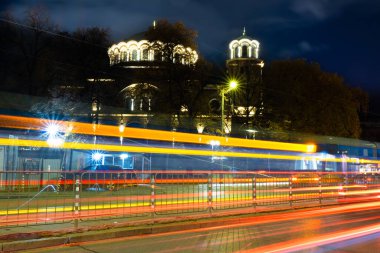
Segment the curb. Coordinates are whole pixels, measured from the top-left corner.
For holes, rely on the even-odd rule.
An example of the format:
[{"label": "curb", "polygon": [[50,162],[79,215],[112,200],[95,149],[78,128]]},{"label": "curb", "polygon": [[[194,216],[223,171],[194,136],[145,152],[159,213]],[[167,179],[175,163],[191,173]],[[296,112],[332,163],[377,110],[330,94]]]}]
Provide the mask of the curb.
[{"label": "curb", "polygon": [[[0,252],[11,252],[23,250],[28,250],[46,247],[61,246],[67,244],[116,238],[143,235],[156,234],[168,232],[172,232],[209,227],[235,224],[239,223],[248,216],[266,213],[288,211],[296,209],[313,208],[319,208],[322,206],[309,206],[311,207],[295,208],[280,208],[269,210],[264,209],[253,213],[238,213],[227,215],[217,215],[209,218],[213,219],[231,217],[235,216],[235,218],[230,220],[217,220],[201,221],[207,217],[183,217],[180,220],[174,219],[167,220],[163,222],[135,223],[134,225],[130,224],[126,224],[99,228],[95,230],[79,230],[73,231],[68,230],[63,232],[62,235],[50,231],[50,236],[48,238],[49,232],[43,233],[45,237],[41,238],[37,239],[33,236],[28,239],[18,241],[0,242]],[[332,206],[331,205],[321,205],[324,206]]]},{"label": "curb", "polygon": [[67,243],[67,238],[63,237],[50,237],[52,238],[47,238],[28,240],[24,241],[8,242],[2,243],[1,248],[1,252],[10,252],[23,250],[40,248],[45,247],[55,246],[62,245]]},{"label": "curb", "polygon": [[117,228],[109,230],[103,230],[86,232],[72,235],[67,235],[60,237],[54,237],[10,242],[2,242],[0,248],[1,252],[9,252],[47,247],[58,246],[67,244],[101,240],[108,239],[125,237],[141,235],[156,234],[167,232],[171,232],[187,230],[229,224],[235,224],[239,222],[240,218],[230,221],[219,221],[199,222],[195,222],[191,224],[153,224],[140,228]]}]

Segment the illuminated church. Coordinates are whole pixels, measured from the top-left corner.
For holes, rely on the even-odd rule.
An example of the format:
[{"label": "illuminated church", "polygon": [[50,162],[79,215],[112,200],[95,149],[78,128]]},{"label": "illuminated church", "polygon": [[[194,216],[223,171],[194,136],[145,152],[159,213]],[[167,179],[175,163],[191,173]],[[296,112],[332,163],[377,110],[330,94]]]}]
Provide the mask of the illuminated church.
[{"label": "illuminated church", "polygon": [[[194,49],[180,44],[172,45],[172,51],[165,51],[166,44],[158,40],[149,42],[144,33],[140,33],[124,41],[112,45],[108,50],[109,62],[114,78],[110,79],[119,92],[118,99],[123,99],[123,111],[118,115],[121,124],[146,126],[158,108],[155,108],[157,97],[164,88],[166,76],[162,74],[166,69],[181,66],[185,68],[192,68],[198,61],[198,52]],[[228,56],[226,62],[227,76],[232,77],[238,81],[238,89],[227,94],[225,98],[226,106],[223,111],[226,117],[222,119],[220,106],[221,100],[220,90],[226,84],[220,83],[206,85],[204,94],[207,98],[206,105],[211,98],[219,103],[219,112],[213,114],[208,111],[204,111],[199,116],[200,120],[195,120],[194,127],[201,133],[205,128],[206,132],[219,132],[223,134],[242,134],[237,131],[253,130],[254,126],[254,118],[262,112],[262,100],[261,73],[264,63],[259,57],[260,45],[258,41],[246,35],[245,28],[241,36],[231,41],[228,46]],[[93,105],[94,116],[99,114],[99,105]],[[221,132],[220,125],[221,120],[225,121],[225,129]],[[173,114],[171,121],[174,126],[176,118]],[[186,108],[184,107],[180,110],[186,115]],[[214,127],[213,131],[206,130]],[[152,26],[155,30],[155,22]]]},{"label": "illuminated church", "polygon": [[[150,119],[154,115],[154,111],[159,111],[156,105],[160,102],[156,100],[161,99],[167,90],[168,82],[168,74],[173,69],[193,69],[198,60],[198,54],[195,49],[179,44],[169,45],[158,40],[149,41],[146,36],[146,31],[135,35],[124,41],[119,42],[111,46],[107,51],[109,59],[111,76],[110,81],[118,92],[117,97],[114,99],[119,101],[118,105],[124,108],[120,114],[120,118],[123,123],[128,125],[133,124],[133,125],[146,126]],[[156,29],[156,23],[154,22],[151,28]],[[97,108],[96,104],[93,108]]]}]

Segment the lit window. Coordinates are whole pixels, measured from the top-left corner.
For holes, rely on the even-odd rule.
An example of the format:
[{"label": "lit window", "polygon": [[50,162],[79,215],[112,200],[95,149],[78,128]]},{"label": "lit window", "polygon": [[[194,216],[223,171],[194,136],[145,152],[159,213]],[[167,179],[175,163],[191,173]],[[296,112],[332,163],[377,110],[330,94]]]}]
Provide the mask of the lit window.
[{"label": "lit window", "polygon": [[137,50],[132,50],[131,55],[131,61],[137,61]]},{"label": "lit window", "polygon": [[161,61],[162,59],[162,55],[160,51],[158,50],[154,50],[154,60],[157,61]]},{"label": "lit window", "polygon": [[237,46],[234,50],[234,58],[239,58],[239,53],[238,55],[239,50]]},{"label": "lit window", "polygon": [[134,111],[134,100],[135,99],[131,98],[130,106],[130,110],[133,111]]},{"label": "lit window", "polygon": [[127,55],[125,51],[122,51],[121,54],[121,59],[120,60],[124,62],[125,60],[126,62]]},{"label": "lit window", "polygon": [[242,58],[247,58],[248,56],[248,49],[246,45],[245,45],[243,46],[242,47]]},{"label": "lit window", "polygon": [[148,59],[148,50],[147,49],[143,49],[142,54],[142,60],[147,61]]}]

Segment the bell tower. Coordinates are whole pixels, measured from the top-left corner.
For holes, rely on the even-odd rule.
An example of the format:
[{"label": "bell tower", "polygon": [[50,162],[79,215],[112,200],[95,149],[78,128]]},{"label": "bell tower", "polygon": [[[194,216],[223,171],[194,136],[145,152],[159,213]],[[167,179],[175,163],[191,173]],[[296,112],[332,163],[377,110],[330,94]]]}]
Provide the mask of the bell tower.
[{"label": "bell tower", "polygon": [[245,130],[246,131],[255,131],[255,122],[258,116],[262,115],[263,105],[262,96],[263,98],[262,81],[262,70],[264,66],[264,61],[259,58],[260,47],[260,43],[256,40],[246,35],[246,30],[244,28],[241,36],[233,40],[229,44],[229,58],[226,62],[228,76],[237,80],[238,82],[238,89],[230,94],[232,100],[233,108],[232,116],[233,132]]}]

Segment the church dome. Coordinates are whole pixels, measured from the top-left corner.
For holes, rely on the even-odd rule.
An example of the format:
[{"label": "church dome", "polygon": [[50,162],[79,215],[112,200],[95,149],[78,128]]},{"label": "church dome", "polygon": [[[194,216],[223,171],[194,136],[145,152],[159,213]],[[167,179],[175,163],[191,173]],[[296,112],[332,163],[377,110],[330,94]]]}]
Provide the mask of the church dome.
[{"label": "church dome", "polygon": [[246,32],[244,27],[243,31],[242,36],[239,37],[233,40],[229,43],[229,54],[230,59],[248,58],[257,59],[259,58],[259,49],[260,43],[252,38],[246,35]]},{"label": "church dome", "polygon": [[[175,45],[172,52],[173,55],[168,56],[162,52],[165,47],[165,43],[158,41],[148,41],[145,37],[145,32],[141,32],[133,36],[126,40],[113,45],[108,49],[108,54],[110,61],[110,65],[116,65],[121,63],[152,62],[168,61],[168,60],[185,65],[192,65],[196,63],[198,59],[198,53],[193,49],[189,47],[186,47],[180,44]],[[164,58],[168,57],[169,59]]]}]

